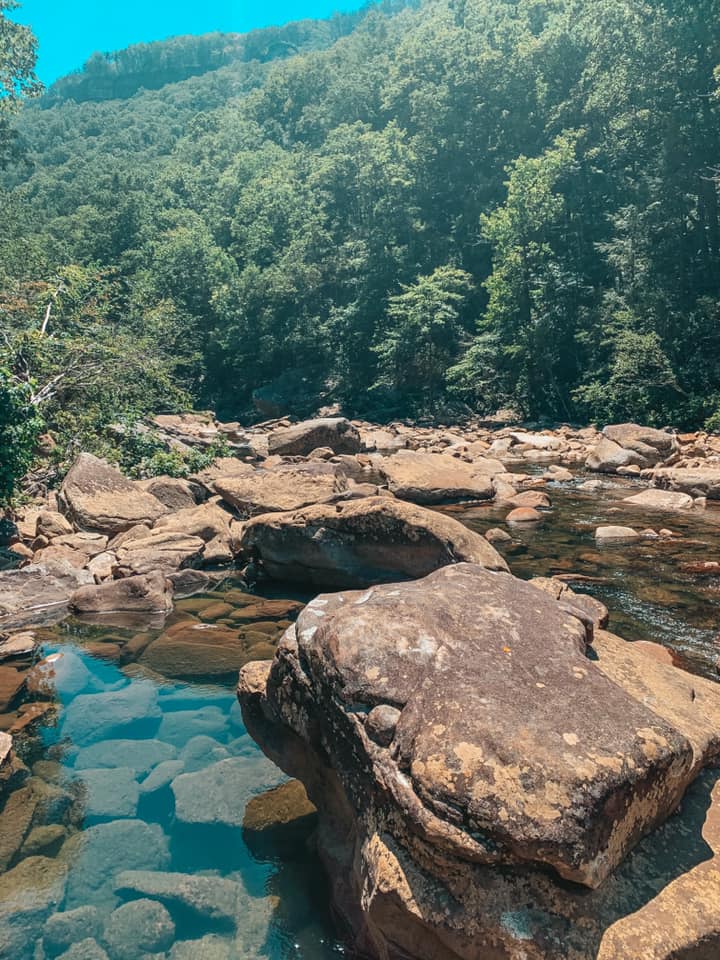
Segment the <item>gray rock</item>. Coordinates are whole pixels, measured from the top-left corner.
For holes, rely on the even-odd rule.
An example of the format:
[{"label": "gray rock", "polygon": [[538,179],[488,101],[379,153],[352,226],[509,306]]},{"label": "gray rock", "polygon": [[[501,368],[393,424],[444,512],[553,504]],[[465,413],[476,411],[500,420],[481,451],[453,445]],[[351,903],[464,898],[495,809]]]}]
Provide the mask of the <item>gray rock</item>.
[{"label": "gray rock", "polygon": [[247,759],[229,758],[213,764],[198,772],[182,774],[174,779],[171,785],[175,798],[177,820],[183,823],[225,825],[236,827],[242,826],[245,801],[251,796],[276,786],[283,778],[275,766],[262,758],[254,765],[250,766]]},{"label": "gray rock", "polygon": [[123,869],[140,869],[157,870],[166,868],[169,863],[168,841],[159,825],[145,823],[139,820],[117,820],[109,823],[96,825],[72,836],[65,844],[60,853],[60,859],[72,866],[67,887],[66,907],[70,909],[82,905],[91,904],[107,906],[116,902],[111,888],[114,876]]},{"label": "gray rock", "polygon": [[140,789],[133,770],[127,767],[118,767],[113,769],[103,768],[82,770],[82,778],[85,788],[84,804],[86,813],[89,817],[108,818],[135,817],[137,811]]},{"label": "gray rock", "polygon": [[31,623],[37,623],[47,619],[57,619],[65,615],[71,594],[82,585],[95,582],[93,576],[87,571],[77,569],[64,560],[49,560],[42,564],[31,564],[20,569],[0,572],[0,625],[3,629],[19,627]]},{"label": "gray rock", "polygon": [[57,960],[108,960],[108,955],[104,949],[92,938],[87,938],[74,944],[64,953]]},{"label": "gray rock", "polygon": [[215,738],[225,733],[227,729],[228,719],[226,712],[215,706],[205,706],[195,710],[171,712],[164,715],[157,734],[158,739],[170,744],[181,746],[194,736],[203,735]]},{"label": "gray rock", "polygon": [[46,951],[51,957],[86,939],[97,937],[100,932],[101,925],[97,909],[92,906],[83,906],[73,910],[54,914],[48,918],[43,929],[43,943]]},{"label": "gray rock", "polygon": [[130,686],[117,690],[79,696],[68,705],[62,727],[62,734],[79,744],[88,743],[109,737],[141,721],[159,719],[161,714],[157,699],[156,685],[148,681],[137,681]]},{"label": "gray rock", "polygon": [[229,751],[212,738],[204,735],[200,735],[190,739],[180,752],[180,757],[184,765],[184,772],[190,773],[206,768],[209,764],[227,758],[231,755]]},{"label": "gray rock", "polygon": [[112,960],[137,960],[138,956],[144,953],[162,952],[169,949],[174,939],[175,926],[167,910],[162,904],[150,899],[139,899],[118,907],[112,914],[105,929],[104,940]]},{"label": "gray rock", "polygon": [[75,761],[75,770],[98,768],[128,767],[139,777],[147,774],[155,767],[163,762],[175,759],[177,755],[176,747],[159,739],[137,740],[118,739],[104,741],[85,748],[79,752]]},{"label": "gray rock", "polygon": [[43,857],[30,857],[20,862],[16,867],[0,876],[0,960],[16,960],[30,953],[34,944],[40,936],[46,919],[61,903],[65,892],[67,873],[67,864]]},{"label": "gray rock", "polygon": [[123,897],[134,896],[147,897],[165,904],[171,911],[178,907],[190,910],[194,914],[204,920],[236,925],[239,917],[241,903],[247,897],[243,887],[235,881],[218,877],[204,876],[167,872],[137,871],[124,871],[118,875],[114,887],[115,892]]},{"label": "gray rock", "polygon": [[359,452],[362,446],[360,435],[355,427],[346,418],[321,418],[302,422],[286,428],[280,428],[272,432],[268,438],[268,454],[306,456],[318,447],[327,447],[337,454],[353,454]]},{"label": "gray rock", "polygon": [[140,791],[141,795],[147,795],[158,791],[168,786],[172,781],[176,777],[184,771],[184,765],[182,760],[168,760],[161,763],[153,769],[146,779],[141,782],[140,787]]},{"label": "gray rock", "polygon": [[181,941],[175,943],[170,951],[169,960],[233,960],[237,955],[234,951],[231,943],[227,940],[215,935],[207,935],[199,940]]}]

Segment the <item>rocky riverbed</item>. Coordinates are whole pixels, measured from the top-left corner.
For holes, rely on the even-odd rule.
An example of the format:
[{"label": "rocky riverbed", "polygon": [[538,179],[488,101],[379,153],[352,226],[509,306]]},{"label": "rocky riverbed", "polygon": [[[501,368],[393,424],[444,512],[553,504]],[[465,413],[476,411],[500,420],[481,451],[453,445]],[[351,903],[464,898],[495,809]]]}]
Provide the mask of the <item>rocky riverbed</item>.
[{"label": "rocky riverbed", "polygon": [[[224,437],[232,453],[193,478],[131,481],[105,462],[80,454],[60,489],[5,520],[0,599],[1,877],[0,958],[328,956],[343,948],[381,957],[553,960],[710,958],[720,950],[720,875],[713,856],[717,837],[714,764],[720,747],[717,627],[720,575],[720,438],[619,424],[605,428],[537,430],[477,422],[457,427],[369,424],[332,417],[301,423],[276,421],[248,429],[197,414],[156,419],[169,446],[204,446]],[[333,891],[309,903],[298,870],[321,876],[320,861]],[[229,692],[240,670],[242,717]],[[325,908],[331,900],[339,925],[334,935]]]}]

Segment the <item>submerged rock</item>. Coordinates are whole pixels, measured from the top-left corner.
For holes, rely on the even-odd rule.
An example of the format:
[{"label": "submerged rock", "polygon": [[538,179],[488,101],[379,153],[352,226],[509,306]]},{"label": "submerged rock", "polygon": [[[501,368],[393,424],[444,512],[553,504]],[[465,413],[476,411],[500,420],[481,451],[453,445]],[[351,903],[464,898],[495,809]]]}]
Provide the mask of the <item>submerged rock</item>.
[{"label": "submerged rock", "polygon": [[157,691],[154,683],[136,681],[132,685],[116,690],[111,690],[100,693],[79,695],[67,706],[62,725],[62,733],[78,744],[89,743],[116,735],[126,728],[159,719],[161,715],[157,697]]},{"label": "submerged rock", "polygon": [[162,904],[150,899],[139,899],[123,905],[113,911],[105,928],[103,939],[113,960],[137,960],[145,954],[162,953],[172,945],[175,933],[175,926],[171,917],[167,910]]},{"label": "submerged rock", "polygon": [[212,764],[193,773],[184,773],[174,779],[171,785],[175,798],[177,820],[182,823],[241,827],[244,815],[244,802],[254,794],[262,792],[276,785],[279,778],[278,771],[267,761],[257,761],[251,765],[246,758],[228,758]]},{"label": "submerged rock", "polygon": [[316,506],[293,512],[262,516],[248,522],[242,534],[240,548],[243,556],[259,558],[267,574],[278,579],[299,581],[324,586],[365,586],[373,583],[424,576],[444,565],[465,561],[477,563],[494,570],[507,570],[506,563],[485,538],[451,518],[424,508],[383,497],[371,497],[366,499],[324,506]]},{"label": "submerged rock", "polygon": [[[240,696],[248,729],[290,775],[300,777],[320,812],[322,856],[331,873],[336,906],[357,932],[359,949],[373,956],[411,956],[429,960],[479,960],[492,955],[505,960],[582,960],[686,956],[665,950],[640,954],[639,948],[597,953],[606,930],[619,922],[624,932],[617,942],[631,944],[632,922],[617,921],[648,901],[655,878],[679,869],[667,850],[677,846],[678,819],[661,828],[703,766],[716,760],[720,751],[720,690],[713,684],[651,660],[632,645],[599,631],[591,660],[583,621],[534,586],[472,565],[449,566],[420,582],[376,587],[363,593],[330,594],[309,605],[286,635],[272,665],[251,664],[241,672]],[[400,715],[380,738],[369,721],[378,705],[390,706]],[[718,922],[701,925],[693,915],[693,930],[667,942],[691,941]],[[666,940],[655,930],[650,941],[658,946]],[[702,893],[710,913],[709,884]]]},{"label": "submerged rock", "polygon": [[21,861],[16,867],[0,875],[0,960],[16,960],[29,954],[40,936],[46,919],[61,903],[64,897],[67,874],[67,865],[58,861],[43,857],[30,857]]},{"label": "submerged rock", "polygon": [[171,912],[179,907],[188,910],[204,921],[217,922],[235,927],[241,918],[241,908],[247,897],[244,888],[238,883],[230,879],[172,872],[138,871],[123,871],[117,876],[114,886],[115,892],[122,897],[147,897],[163,903]]},{"label": "submerged rock", "polygon": [[95,938],[99,935],[101,928],[100,916],[96,908],[92,906],[83,906],[69,911],[57,913],[49,917],[43,929],[43,944],[47,953],[53,956],[86,939]]}]

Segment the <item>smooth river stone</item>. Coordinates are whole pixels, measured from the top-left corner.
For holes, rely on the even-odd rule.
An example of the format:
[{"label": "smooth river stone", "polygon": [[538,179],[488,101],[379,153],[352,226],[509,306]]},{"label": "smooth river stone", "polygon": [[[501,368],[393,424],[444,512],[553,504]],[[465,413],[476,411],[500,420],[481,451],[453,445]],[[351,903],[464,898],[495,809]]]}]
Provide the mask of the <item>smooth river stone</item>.
[{"label": "smooth river stone", "polygon": [[177,752],[176,748],[170,744],[159,739],[138,740],[116,739],[101,742],[82,749],[78,754],[75,761],[75,770],[122,767],[130,768],[138,778],[145,775],[162,762],[175,759]]},{"label": "smooth river stone", "polygon": [[261,757],[253,764],[246,758],[227,758],[194,773],[185,773],[176,778],[171,784],[175,799],[177,820],[183,823],[220,825],[242,827],[245,803],[250,796],[263,792],[278,784],[284,778],[275,765]]}]

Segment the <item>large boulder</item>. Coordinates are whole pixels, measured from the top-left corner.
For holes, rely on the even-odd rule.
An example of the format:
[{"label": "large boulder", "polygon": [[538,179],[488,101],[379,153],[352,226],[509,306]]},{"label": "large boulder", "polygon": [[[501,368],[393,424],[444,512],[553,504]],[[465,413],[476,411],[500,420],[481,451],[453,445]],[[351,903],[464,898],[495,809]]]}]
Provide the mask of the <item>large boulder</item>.
[{"label": "large boulder", "polygon": [[707,467],[697,468],[661,468],[654,470],[652,481],[653,486],[660,489],[680,492],[694,497],[703,496],[713,500],[720,500],[720,468]]},{"label": "large boulder", "polygon": [[627,506],[641,509],[669,511],[673,512],[691,510],[694,506],[692,497],[685,493],[653,489],[649,489],[623,499],[622,503]]},{"label": "large boulder", "polygon": [[495,495],[491,476],[477,469],[471,464],[449,455],[407,450],[402,450],[391,456],[383,459],[379,468],[390,491],[397,497],[414,503],[428,505],[461,500],[489,500]]},{"label": "large boulder", "polygon": [[128,479],[106,462],[86,453],[81,453],[66,476],[58,497],[59,502],[65,515],[82,529],[104,533],[112,536],[140,523],[151,523],[167,512],[168,508],[150,493],[142,489],[139,484]]},{"label": "large boulder", "polygon": [[618,424],[606,426],[586,461],[586,465],[589,469],[599,472],[614,473],[621,467],[636,466],[648,468],[666,460],[680,449],[675,436],[665,431],[633,424]]},{"label": "large boulder", "polygon": [[330,449],[336,454],[353,454],[359,452],[362,447],[361,437],[356,428],[346,418],[320,418],[306,421],[273,431],[268,438],[268,450],[270,455],[293,456],[306,456],[317,448],[326,447]]},{"label": "large boulder", "polygon": [[172,609],[172,586],[160,570],[153,570],[147,574],[109,582],[98,585],[82,587],[73,594],[70,600],[71,609],[78,613],[88,613],[99,614],[123,611],[158,613],[169,613]]},{"label": "large boulder", "polygon": [[201,538],[176,531],[171,528],[160,528],[141,538],[127,541],[116,550],[118,568],[124,576],[145,575],[158,571],[166,575],[200,562],[206,544]]},{"label": "large boulder", "polygon": [[347,490],[347,480],[340,467],[326,463],[316,462],[285,468],[276,468],[272,470],[259,470],[251,475],[218,478],[213,485],[218,494],[243,517],[250,517],[273,512],[281,512],[300,508],[327,500]]},{"label": "large boulder", "polygon": [[[272,664],[250,664],[241,672],[240,697],[247,729],[290,776],[301,778],[319,811],[321,855],[331,875],[334,904],[355,931],[359,952],[370,957],[410,956],[424,960],[587,960],[708,958],[714,954],[683,950],[719,945],[720,922],[713,899],[720,888],[720,870],[705,864],[708,849],[692,840],[706,813],[715,773],[693,780],[720,752],[720,691],[714,684],[653,660],[633,645],[599,631],[590,659],[584,620],[534,586],[469,564],[445,568],[422,581],[322,597],[309,605],[285,637]],[[649,902],[674,880],[693,904],[686,923],[677,924],[678,896],[663,898],[677,909],[665,916]],[[665,823],[685,795],[681,815]],[[633,933],[639,916],[642,942]],[[720,822],[713,832],[720,844]]]},{"label": "large boulder", "polygon": [[486,539],[449,517],[424,508],[385,497],[370,497],[364,499],[333,504],[312,506],[300,510],[257,517],[245,524],[239,543],[239,551],[245,558],[259,558],[266,574],[277,579],[298,581],[328,587],[360,587],[375,583],[421,577],[445,565],[466,561],[476,563],[493,570],[507,570],[507,564]]},{"label": "large boulder", "polygon": [[29,623],[36,623],[44,619],[60,618],[65,615],[71,595],[82,585],[95,583],[92,574],[64,561],[50,560],[43,564],[32,564],[20,569],[0,572],[0,628],[20,626]]},{"label": "large boulder", "polygon": [[196,505],[196,495],[192,485],[183,479],[166,476],[160,476],[137,482],[138,486],[144,491],[149,493],[161,502],[169,510],[175,512],[185,509],[192,508]]}]

